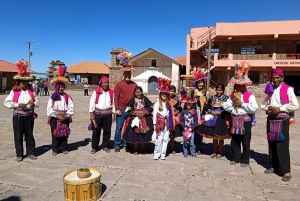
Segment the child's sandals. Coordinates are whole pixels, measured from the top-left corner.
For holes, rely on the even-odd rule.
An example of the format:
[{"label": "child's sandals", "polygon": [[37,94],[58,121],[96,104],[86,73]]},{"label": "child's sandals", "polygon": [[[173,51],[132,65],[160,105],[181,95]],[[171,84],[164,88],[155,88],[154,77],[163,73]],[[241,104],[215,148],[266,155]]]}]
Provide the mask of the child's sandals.
[{"label": "child's sandals", "polygon": [[214,153],[212,155],[211,153],[211,158],[214,158],[218,156],[216,155],[218,154]]}]

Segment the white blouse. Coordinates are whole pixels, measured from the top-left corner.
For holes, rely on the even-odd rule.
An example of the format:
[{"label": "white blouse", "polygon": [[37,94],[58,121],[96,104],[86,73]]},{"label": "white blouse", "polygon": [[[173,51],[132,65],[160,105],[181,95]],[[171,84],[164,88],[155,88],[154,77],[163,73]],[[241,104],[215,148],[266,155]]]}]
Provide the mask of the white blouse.
[{"label": "white blouse", "polygon": [[115,113],[114,96],[113,94],[113,98],[112,102],[111,104],[111,99],[109,93],[109,91],[105,92],[104,90],[100,96],[98,102],[98,104],[95,104],[96,96],[96,92],[94,91],[92,95],[90,100],[89,111],[90,113],[95,111],[95,108],[102,109],[107,109],[112,108],[112,113]]},{"label": "white blouse", "polygon": [[275,89],[274,90],[273,94],[270,99],[270,104],[267,104],[266,102],[268,97],[266,97],[263,101],[261,105],[262,110],[266,111],[268,107],[271,106],[275,107],[279,107],[281,112],[291,112],[296,110],[299,108],[299,104],[294,92],[292,88],[290,87],[288,88],[287,93],[289,101],[290,102],[286,104],[281,101],[280,92],[281,85]]},{"label": "white blouse", "polygon": [[[26,91],[21,90],[20,95],[18,99],[18,103],[16,103],[13,101],[14,97],[14,92],[15,91],[11,90],[10,94],[5,98],[4,103],[5,106],[10,109],[14,108],[18,108],[19,107],[19,103],[26,104],[30,101],[32,101],[32,98],[26,89]],[[39,106],[39,100],[35,93],[33,92],[35,100],[34,103],[34,108],[40,107]]]},{"label": "white blouse", "polygon": [[236,108],[233,102],[229,97],[227,100],[228,101],[223,102],[222,106],[224,109],[225,110],[232,113],[233,114],[252,114],[256,112],[258,108],[258,104],[257,104],[255,96],[252,93],[249,98],[249,103],[244,103],[243,100],[243,95],[242,93],[241,99],[242,103],[241,107],[238,108],[238,111],[236,111]]},{"label": "white blouse", "polygon": [[163,110],[161,111],[159,111],[159,101],[158,101],[154,104],[153,113],[153,124],[156,124],[156,117],[157,113],[158,113],[164,117],[169,116],[169,112],[167,107],[166,102],[162,102]]},{"label": "white blouse", "polygon": [[55,109],[56,110],[65,110],[66,112],[66,116],[69,117],[73,115],[74,115],[74,105],[72,100],[70,96],[68,99],[68,106],[66,103],[65,98],[66,97],[61,95],[61,100],[59,101],[55,101],[53,105],[53,101],[50,96],[47,106],[47,116],[55,117],[56,115]]}]

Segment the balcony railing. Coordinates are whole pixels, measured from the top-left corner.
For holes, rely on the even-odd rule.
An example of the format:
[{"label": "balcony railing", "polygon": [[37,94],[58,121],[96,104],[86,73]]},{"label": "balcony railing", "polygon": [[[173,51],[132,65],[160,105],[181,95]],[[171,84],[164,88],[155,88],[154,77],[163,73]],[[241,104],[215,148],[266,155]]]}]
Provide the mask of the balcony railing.
[{"label": "balcony railing", "polygon": [[233,60],[272,60],[272,56],[274,55],[270,54],[233,54]]},{"label": "balcony railing", "polygon": [[276,60],[296,60],[300,59],[300,54],[276,54]]},{"label": "balcony railing", "polygon": [[228,54],[218,54],[218,60],[228,60]]}]

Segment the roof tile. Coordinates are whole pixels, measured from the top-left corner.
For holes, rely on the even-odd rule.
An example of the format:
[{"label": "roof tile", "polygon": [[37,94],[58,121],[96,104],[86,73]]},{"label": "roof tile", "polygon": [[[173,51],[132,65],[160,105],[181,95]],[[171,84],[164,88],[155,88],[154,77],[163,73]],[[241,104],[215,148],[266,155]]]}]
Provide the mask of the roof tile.
[{"label": "roof tile", "polygon": [[68,67],[67,71],[69,72],[67,73],[82,73],[99,74],[109,74],[109,70],[110,64],[101,62],[93,62],[85,61]]}]

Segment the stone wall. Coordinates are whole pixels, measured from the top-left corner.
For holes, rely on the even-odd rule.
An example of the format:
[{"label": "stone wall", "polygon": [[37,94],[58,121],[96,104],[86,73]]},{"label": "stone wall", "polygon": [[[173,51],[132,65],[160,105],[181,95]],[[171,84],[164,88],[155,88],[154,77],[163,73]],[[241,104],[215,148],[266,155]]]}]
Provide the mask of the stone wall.
[{"label": "stone wall", "polygon": [[110,71],[109,76],[109,87],[113,89],[118,81],[122,80],[123,78],[123,71],[121,69],[122,66],[120,65],[118,65],[117,56],[119,54],[126,50],[120,47],[119,47],[115,49],[112,49],[111,53],[110,51],[111,55],[111,67],[109,67]]}]

